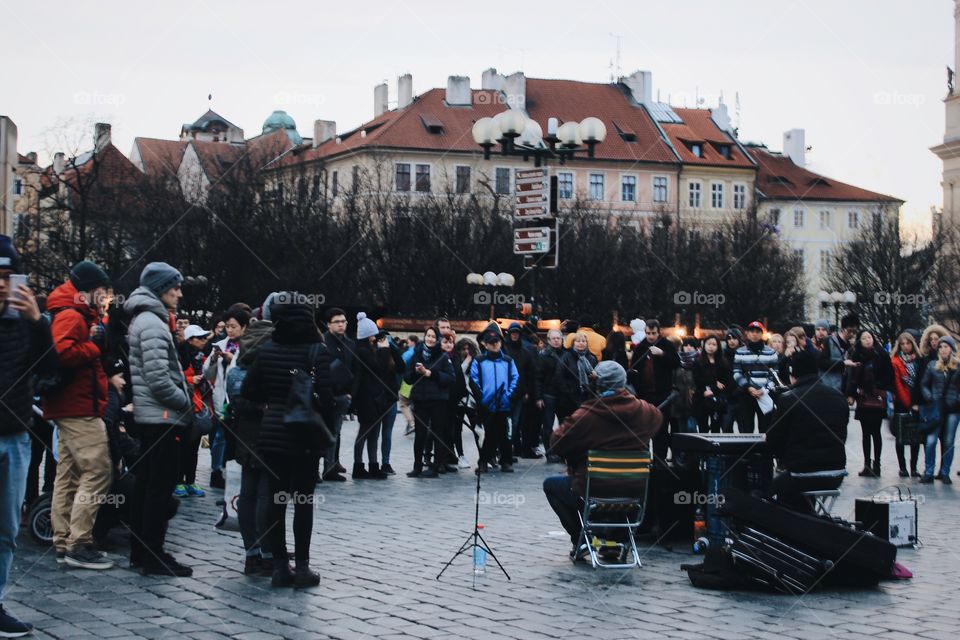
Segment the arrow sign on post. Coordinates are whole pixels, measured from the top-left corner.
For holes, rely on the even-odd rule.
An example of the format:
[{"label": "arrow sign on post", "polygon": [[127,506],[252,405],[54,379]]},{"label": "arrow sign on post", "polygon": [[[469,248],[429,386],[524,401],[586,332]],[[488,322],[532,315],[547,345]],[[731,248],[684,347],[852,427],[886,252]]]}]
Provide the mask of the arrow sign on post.
[{"label": "arrow sign on post", "polygon": [[514,229],[514,253],[520,255],[538,254],[550,252],[550,227],[528,227],[530,228]]},{"label": "arrow sign on post", "polygon": [[549,174],[546,168],[536,168],[516,171],[516,194],[514,216],[515,220],[534,220],[551,217],[550,206],[550,181]]}]

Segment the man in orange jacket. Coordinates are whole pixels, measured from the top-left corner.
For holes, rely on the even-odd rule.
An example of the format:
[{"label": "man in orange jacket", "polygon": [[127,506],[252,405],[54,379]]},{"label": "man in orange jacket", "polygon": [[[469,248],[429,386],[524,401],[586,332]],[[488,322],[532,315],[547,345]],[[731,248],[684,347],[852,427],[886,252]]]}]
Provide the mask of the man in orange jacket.
[{"label": "man in orange jacket", "polygon": [[94,547],[92,532],[97,513],[112,480],[111,461],[104,419],[108,396],[108,381],[102,365],[104,342],[99,303],[109,285],[109,278],[102,268],[89,261],[81,261],[71,269],[68,281],[56,288],[48,297],[47,308],[53,316],[52,336],[59,363],[60,384],[43,397],[44,418],[56,421],[59,429],[58,464],[52,502],[53,543],[58,563],[78,568],[103,570],[111,568],[114,563]]}]

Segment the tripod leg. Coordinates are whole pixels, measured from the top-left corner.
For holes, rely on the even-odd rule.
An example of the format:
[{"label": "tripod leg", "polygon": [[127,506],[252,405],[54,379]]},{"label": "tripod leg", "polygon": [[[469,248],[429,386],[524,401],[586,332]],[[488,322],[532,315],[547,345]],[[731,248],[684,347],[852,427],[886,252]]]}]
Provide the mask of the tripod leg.
[{"label": "tripod leg", "polygon": [[492,550],[483,538],[481,534],[477,531],[477,536],[480,542],[475,544],[479,546],[485,550],[491,558],[495,561],[502,572],[508,580],[512,580],[511,578]]},{"label": "tripod leg", "polygon": [[462,554],[469,548],[472,548],[477,545],[474,539],[474,534],[470,534],[455,554],[451,557],[438,574],[435,579],[439,580],[442,575],[458,556]]}]

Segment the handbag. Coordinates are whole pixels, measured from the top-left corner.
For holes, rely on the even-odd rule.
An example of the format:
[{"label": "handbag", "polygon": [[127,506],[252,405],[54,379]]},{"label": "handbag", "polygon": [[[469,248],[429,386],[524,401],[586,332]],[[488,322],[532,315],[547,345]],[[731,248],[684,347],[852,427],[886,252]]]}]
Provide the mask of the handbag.
[{"label": "handbag", "polygon": [[886,401],[885,393],[875,390],[871,394],[861,390],[858,395],[857,400],[857,405],[858,409],[867,410],[881,410],[885,409]]},{"label": "handbag", "polygon": [[893,433],[899,446],[912,445],[918,445],[922,443],[923,439],[920,427],[920,422],[912,413],[895,413],[891,419],[890,426]]},{"label": "handbag", "polygon": [[211,434],[213,426],[213,413],[205,401],[201,410],[194,413],[192,425],[196,436],[200,437]]},{"label": "handbag", "polygon": [[315,344],[310,347],[307,371],[297,368],[290,370],[291,382],[287,397],[283,419],[283,426],[307,441],[311,449],[321,450],[326,449],[335,442],[335,438],[330,431],[317,407],[318,399],[315,389],[314,369],[319,345]]}]

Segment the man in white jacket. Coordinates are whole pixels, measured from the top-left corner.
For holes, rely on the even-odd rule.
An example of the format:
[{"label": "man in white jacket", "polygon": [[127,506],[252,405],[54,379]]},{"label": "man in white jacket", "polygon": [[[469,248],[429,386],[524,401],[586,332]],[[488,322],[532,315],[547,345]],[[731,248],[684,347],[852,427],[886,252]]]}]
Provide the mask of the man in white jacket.
[{"label": "man in white jacket", "polygon": [[218,419],[214,423],[214,427],[210,437],[211,465],[211,475],[210,486],[214,488],[225,488],[224,473],[226,443],[223,422],[227,402],[226,383],[228,373],[237,363],[240,353],[240,340],[249,322],[251,315],[249,311],[238,304],[227,310],[223,317],[227,337],[215,343],[203,367],[203,374],[213,387],[212,398],[214,411]]}]

